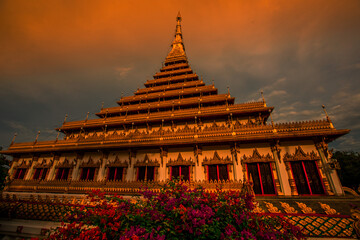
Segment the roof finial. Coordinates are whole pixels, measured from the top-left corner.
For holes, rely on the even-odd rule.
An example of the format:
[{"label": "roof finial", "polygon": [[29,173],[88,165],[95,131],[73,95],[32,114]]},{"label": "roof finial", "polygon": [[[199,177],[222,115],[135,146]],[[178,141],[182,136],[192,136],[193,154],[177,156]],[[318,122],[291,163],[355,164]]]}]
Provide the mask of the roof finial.
[{"label": "roof finial", "polygon": [[85,121],[87,121],[89,116],[89,112],[87,112],[87,115]]},{"label": "roof finial", "polygon": [[10,146],[14,144],[12,143],[14,143],[17,136],[17,133],[15,133],[12,141],[10,145]]},{"label": "roof finial", "polygon": [[266,103],[263,93],[262,89],[261,92],[260,91],[262,99],[264,104],[264,107],[266,107]]},{"label": "roof finial", "polygon": [[101,110],[103,110],[104,105],[104,101],[103,103],[102,101]]},{"label": "roof finial", "polygon": [[34,142],[35,143],[36,143],[40,134],[40,131],[38,131],[36,138]]},{"label": "roof finial", "polygon": [[68,115],[69,114],[66,114],[64,119],[63,124],[66,122]]},{"label": "roof finial", "polygon": [[57,142],[60,134],[60,130],[58,130],[57,136],[55,142]]},{"label": "roof finial", "polygon": [[326,109],[325,105],[322,105],[322,107],[325,113],[327,121],[330,123],[330,127],[333,128],[334,128],[334,127],[330,119],[330,117],[329,117],[327,112]]},{"label": "roof finial", "polygon": [[277,131],[275,128],[273,120],[271,115],[272,111],[272,109],[269,109],[269,114],[271,121],[271,123],[273,128],[273,132],[276,133]]},{"label": "roof finial", "polygon": [[229,96],[230,94],[229,85],[228,87],[227,85],[227,90]]}]

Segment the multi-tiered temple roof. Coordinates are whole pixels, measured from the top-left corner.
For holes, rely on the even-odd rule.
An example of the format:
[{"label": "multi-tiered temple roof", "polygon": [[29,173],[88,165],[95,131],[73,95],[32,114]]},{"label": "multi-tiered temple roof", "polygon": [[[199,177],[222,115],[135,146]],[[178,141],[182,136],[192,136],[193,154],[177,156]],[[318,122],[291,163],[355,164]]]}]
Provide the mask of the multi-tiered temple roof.
[{"label": "multi-tiered temple roof", "polygon": [[[44,141],[38,141],[26,143],[12,143],[8,150],[2,153],[13,155],[25,153],[96,149],[105,149],[150,146],[182,145],[198,143],[229,142],[254,142],[272,139],[280,139],[325,138],[327,142],[347,133],[350,130],[338,130],[334,128],[329,119],[317,121],[275,124],[268,124],[267,120],[274,107],[268,107],[264,101],[237,104],[229,92],[224,94],[218,94],[218,89],[213,85],[208,85],[191,69],[185,51],[181,27],[181,16],[178,14],[174,42],[162,68],[154,75],[152,79],[145,82],[145,87],[135,91],[133,96],[122,97],[118,102],[118,107],[103,108],[97,113],[98,119],[87,119],[80,121],[65,122],[57,130],[65,134],[64,140]],[[214,121],[213,126],[203,125],[204,121]],[[226,120],[224,124],[217,124],[218,119]],[[195,124],[195,126],[187,126],[188,123]],[[177,127],[178,122],[180,126],[185,124],[185,127]]]}]

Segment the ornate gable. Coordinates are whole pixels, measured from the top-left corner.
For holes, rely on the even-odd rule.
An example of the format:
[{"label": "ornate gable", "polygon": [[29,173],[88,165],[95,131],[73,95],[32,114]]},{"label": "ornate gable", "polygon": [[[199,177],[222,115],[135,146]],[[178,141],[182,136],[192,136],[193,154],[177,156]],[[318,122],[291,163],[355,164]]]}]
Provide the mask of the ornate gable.
[{"label": "ornate gable", "polygon": [[219,152],[215,151],[213,157],[208,159],[206,156],[205,159],[203,161],[202,165],[206,165],[223,164],[232,164],[232,160],[227,155],[225,158],[221,158],[218,153]]},{"label": "ornate gable", "polygon": [[108,159],[106,163],[106,167],[128,167],[128,163],[124,160],[125,161],[120,160],[118,156],[116,156],[115,159],[111,160],[112,159]]},{"label": "ornate gable", "polygon": [[256,148],[255,148],[252,155],[247,157],[248,156],[244,155],[242,161],[245,163],[264,162],[273,162],[274,160],[274,159],[269,153],[266,155],[261,155]]},{"label": "ornate gable", "polygon": [[56,167],[57,168],[71,168],[76,164],[75,161],[70,161],[69,159],[65,158],[64,160],[60,161],[59,162]]},{"label": "ornate gable", "polygon": [[159,167],[160,165],[157,159],[151,160],[150,159],[148,155],[146,154],[145,153],[144,160],[140,161],[142,160],[137,160],[135,164],[134,163],[134,167],[151,166]]},{"label": "ornate gable", "polygon": [[15,167],[20,168],[29,168],[31,165],[31,161],[28,160],[28,161],[24,159],[23,159],[19,161],[17,166]]},{"label": "ornate gable", "polygon": [[52,166],[53,160],[50,159],[48,160],[44,158],[42,159],[40,161],[40,159],[34,164],[34,168],[50,168]]},{"label": "ornate gable", "polygon": [[302,146],[298,146],[295,150],[295,153],[293,154],[286,153],[284,156],[283,160],[286,161],[299,161],[314,160],[318,160],[321,158],[313,151],[309,153],[305,153],[301,147]]},{"label": "ornate gable", "polygon": [[191,158],[188,160],[187,160],[182,157],[181,153],[179,153],[177,159],[175,160],[170,159],[168,163],[167,162],[166,166],[181,166],[179,165],[186,166],[195,165],[195,164]]},{"label": "ornate gable", "polygon": [[84,168],[85,167],[99,167],[100,165],[100,160],[101,159],[95,160],[90,156],[87,160],[83,160],[81,164],[80,163],[80,167]]}]

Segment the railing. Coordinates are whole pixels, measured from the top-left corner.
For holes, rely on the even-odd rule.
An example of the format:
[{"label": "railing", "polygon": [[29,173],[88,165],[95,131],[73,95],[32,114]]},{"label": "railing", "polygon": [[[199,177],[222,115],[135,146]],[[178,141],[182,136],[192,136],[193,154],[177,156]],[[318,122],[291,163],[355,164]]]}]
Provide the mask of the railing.
[{"label": "railing", "polygon": [[[105,181],[107,180],[99,181],[85,181],[63,180],[51,180],[53,181],[41,180],[36,181],[32,180],[20,180],[18,179],[11,182],[7,185],[5,190],[11,192],[11,191],[18,192],[35,192],[58,193],[86,193],[93,190],[102,190],[106,192],[110,192],[126,194],[139,194],[144,188],[154,191],[159,191],[167,181]],[[193,181],[189,182],[187,181],[183,183],[191,188],[203,187],[207,191],[225,190],[240,191],[243,189],[243,185],[242,181]]]}]

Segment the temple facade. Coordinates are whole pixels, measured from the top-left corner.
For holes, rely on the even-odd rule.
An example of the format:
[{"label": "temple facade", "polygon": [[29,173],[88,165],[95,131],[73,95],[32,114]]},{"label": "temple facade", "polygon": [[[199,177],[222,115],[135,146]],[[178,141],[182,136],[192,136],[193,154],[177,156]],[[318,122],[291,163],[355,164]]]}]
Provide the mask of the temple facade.
[{"label": "temple facade", "polygon": [[84,193],[93,189],[129,194],[136,193],[144,183],[153,188],[160,186],[165,181],[179,177],[190,184],[198,184],[210,189],[220,186],[225,189],[241,189],[244,182],[250,182],[256,195],[276,196],[319,195],[343,195],[342,187],[336,172],[337,164],[328,150],[328,143],[349,132],[349,130],[336,130],[328,116],[322,120],[275,124],[271,119],[271,113],[274,108],[267,105],[265,101],[244,103],[235,103],[235,98],[228,93],[220,94],[214,84],[208,86],[190,67],[183,42],[180,16],[178,14],[175,35],[171,48],[160,71],[155,74],[152,79],[145,82],[144,87],[135,91],[133,96],[120,97],[117,107],[103,108],[96,114],[98,118],[79,121],[64,121],[57,131],[63,135],[63,139],[57,138],[52,141],[38,141],[22,143],[12,142],[9,148],[0,153],[11,155],[13,159],[5,191],[11,192],[74,193]]}]

